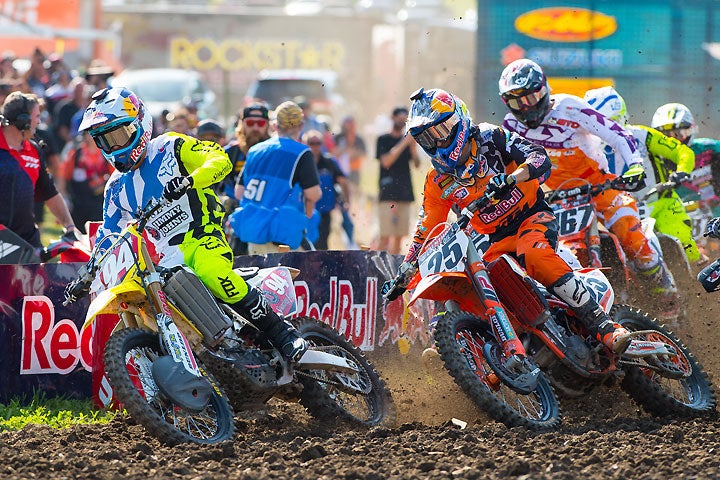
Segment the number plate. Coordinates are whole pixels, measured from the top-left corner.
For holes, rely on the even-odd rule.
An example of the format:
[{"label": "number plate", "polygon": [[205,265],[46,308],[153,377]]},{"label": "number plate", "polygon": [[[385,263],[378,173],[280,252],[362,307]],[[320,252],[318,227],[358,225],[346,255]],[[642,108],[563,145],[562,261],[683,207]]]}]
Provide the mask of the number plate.
[{"label": "number plate", "polygon": [[433,239],[429,245],[420,256],[418,260],[420,273],[422,277],[435,273],[444,272],[462,272],[465,268],[465,264],[464,260],[469,242],[468,236],[462,231],[445,230],[441,236]]},{"label": "number plate", "polygon": [[560,236],[572,235],[580,232],[589,226],[594,217],[594,208],[590,205],[587,204],[574,207],[571,207],[565,210],[555,210],[555,214],[558,222]]}]

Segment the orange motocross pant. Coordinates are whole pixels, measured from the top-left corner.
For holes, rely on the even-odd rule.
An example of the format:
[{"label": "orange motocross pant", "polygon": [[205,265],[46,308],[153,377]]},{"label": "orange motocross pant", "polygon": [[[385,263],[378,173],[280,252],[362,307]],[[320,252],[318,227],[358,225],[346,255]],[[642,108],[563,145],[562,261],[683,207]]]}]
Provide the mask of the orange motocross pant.
[{"label": "orange motocross pant", "polygon": [[530,276],[548,288],[564,275],[572,271],[569,265],[555,252],[558,240],[558,227],[557,222],[553,214],[549,212],[539,212],[527,218],[520,226],[516,234],[496,240],[491,237],[491,246],[484,255],[484,259],[488,262],[495,260],[505,253],[514,254],[523,265]]},{"label": "orange motocross pant", "polygon": [[656,266],[660,259],[660,255],[652,246],[643,232],[637,206],[636,201],[629,193],[616,190],[606,190],[593,198],[599,218],[608,229],[616,235],[627,257],[633,261],[639,271],[648,270]]}]

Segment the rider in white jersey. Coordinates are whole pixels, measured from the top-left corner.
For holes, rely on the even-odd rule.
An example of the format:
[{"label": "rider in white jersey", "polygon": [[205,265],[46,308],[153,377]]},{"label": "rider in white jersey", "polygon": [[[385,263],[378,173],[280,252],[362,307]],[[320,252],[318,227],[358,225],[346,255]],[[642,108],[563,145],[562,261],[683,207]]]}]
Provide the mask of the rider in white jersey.
[{"label": "rider in white jersey", "polygon": [[[500,95],[510,111],[504,119],[503,126],[546,148],[553,164],[550,175],[545,184],[549,189],[556,189],[567,180],[580,179],[596,185],[618,177],[609,172],[601,141],[610,145],[629,167],[621,178],[629,186],[639,187],[645,176],[641,155],[636,149],[632,136],[619,125],[601,114],[577,96],[562,94],[551,95],[545,75],[539,65],[529,59],[519,59],[505,67],[499,82]],[[607,188],[593,199],[599,218],[616,235],[626,254],[633,262],[642,279],[647,281],[665,304],[677,304],[677,289],[660,253],[649,241],[642,231],[635,199],[626,192]],[[578,186],[579,182],[564,183],[564,188]]]}]

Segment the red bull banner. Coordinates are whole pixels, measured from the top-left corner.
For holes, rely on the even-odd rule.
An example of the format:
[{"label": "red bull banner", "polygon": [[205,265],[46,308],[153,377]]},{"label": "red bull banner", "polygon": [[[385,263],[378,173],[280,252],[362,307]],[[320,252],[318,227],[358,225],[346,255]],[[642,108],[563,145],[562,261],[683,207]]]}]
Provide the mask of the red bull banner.
[{"label": "red bull banner", "polygon": [[[82,329],[89,302],[88,297],[67,306],[62,306],[64,286],[76,277],[81,263],[66,264],[20,265],[0,265],[0,341],[0,379],[6,387],[0,391],[0,404],[15,398],[30,398],[37,390],[49,396],[62,395],[72,398],[92,398],[99,407],[111,404],[112,391],[104,375],[101,352],[117,320],[113,315],[100,316],[91,328]],[[300,273],[294,281],[298,305],[296,316],[310,316],[330,325],[364,351],[395,349],[407,354],[412,344],[424,349],[431,341],[427,323],[436,311],[433,301],[419,300],[408,310],[402,297],[388,304],[380,296],[380,288],[383,282],[393,277],[403,257],[375,251],[331,251],[327,252],[294,252],[261,256],[237,257],[235,267],[267,267],[281,264],[299,269]]]}]

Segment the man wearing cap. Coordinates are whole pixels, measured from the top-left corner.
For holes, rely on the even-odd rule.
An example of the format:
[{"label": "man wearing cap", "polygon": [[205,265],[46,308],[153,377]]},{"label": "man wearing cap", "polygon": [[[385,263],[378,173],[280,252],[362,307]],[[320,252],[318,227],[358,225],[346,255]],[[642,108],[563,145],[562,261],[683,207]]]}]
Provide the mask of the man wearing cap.
[{"label": "man wearing cap", "polygon": [[225,130],[219,122],[213,119],[204,119],[199,122],[195,130],[196,130],[195,137],[202,141],[211,141],[216,143],[221,146],[225,146]]},{"label": "man wearing cap", "polygon": [[278,245],[287,245],[292,249],[298,249],[311,231],[317,236],[317,225],[311,225],[311,218],[320,220],[314,206],[321,196],[317,168],[311,150],[297,140],[304,122],[302,109],[296,103],[288,101],[279,105],[275,111],[277,136],[257,144],[249,149],[246,162],[236,192],[241,194],[240,207],[230,218],[231,225],[240,239],[248,244],[248,254],[265,254],[279,251]]},{"label": "man wearing cap", "polygon": [[234,139],[230,141],[225,150],[233,164],[233,170],[220,185],[224,194],[236,200],[241,200],[242,193],[237,194],[236,187],[245,164],[248,151],[253,145],[271,138],[270,130],[269,113],[265,105],[257,103],[244,108],[236,125]]}]

